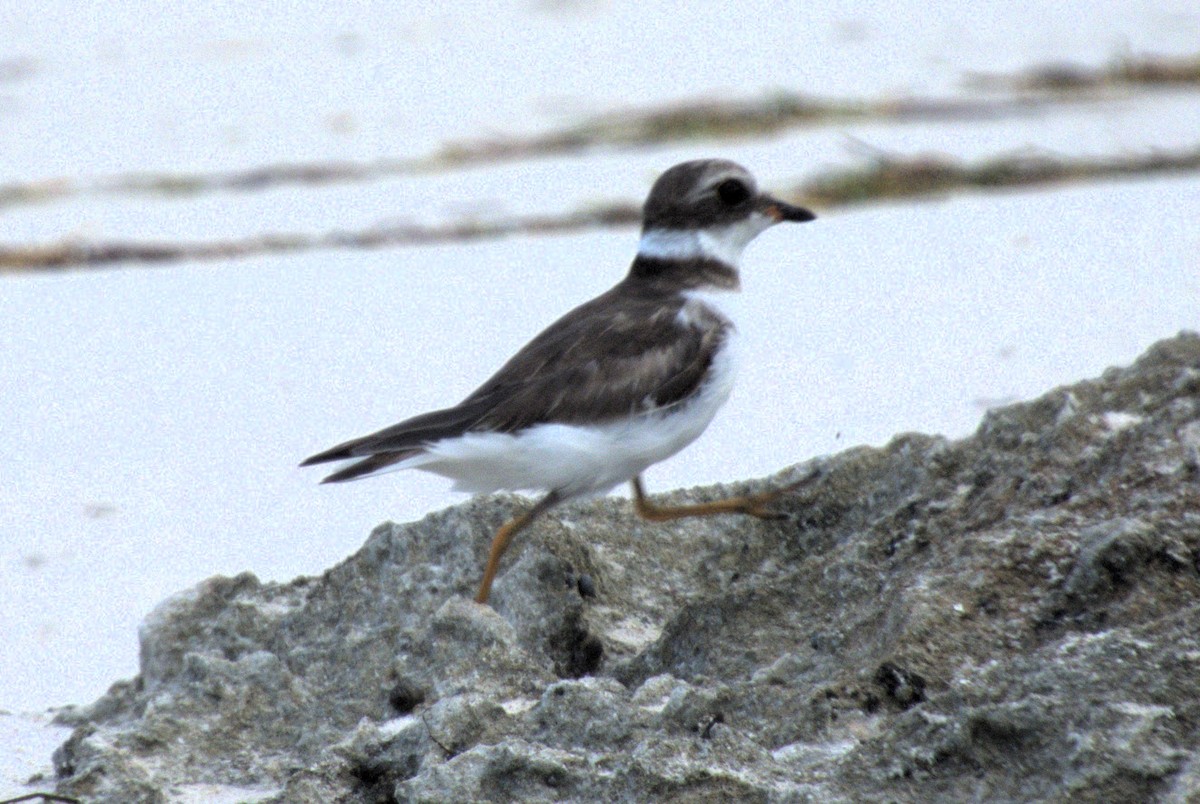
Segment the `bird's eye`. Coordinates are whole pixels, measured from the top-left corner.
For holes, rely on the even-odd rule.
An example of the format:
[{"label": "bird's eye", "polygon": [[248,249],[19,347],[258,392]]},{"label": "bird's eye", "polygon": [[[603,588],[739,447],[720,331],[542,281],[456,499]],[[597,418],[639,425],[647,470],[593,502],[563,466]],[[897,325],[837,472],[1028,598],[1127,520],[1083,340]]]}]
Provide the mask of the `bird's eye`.
[{"label": "bird's eye", "polygon": [[743,182],[736,179],[727,179],[716,186],[716,193],[723,204],[731,207],[740,205],[750,197],[750,190]]}]

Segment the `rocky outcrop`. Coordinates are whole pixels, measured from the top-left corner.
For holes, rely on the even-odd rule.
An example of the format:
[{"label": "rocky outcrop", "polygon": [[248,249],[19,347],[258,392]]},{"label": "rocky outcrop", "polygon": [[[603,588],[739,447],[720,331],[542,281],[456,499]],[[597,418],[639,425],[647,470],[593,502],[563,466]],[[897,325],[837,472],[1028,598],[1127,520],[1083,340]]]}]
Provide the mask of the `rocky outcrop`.
[{"label": "rocky outcrop", "polygon": [[508,495],[479,499],[407,525],[382,524],[358,553],[319,577],[266,585],[249,575],[212,579],[163,603],[142,626],[141,673],[88,707],[61,713],[77,730],[55,756],[60,792],[100,802],[169,801],[202,784],[242,790],[244,799],[281,802],[534,801],[1195,800],[1200,784],[1200,336],[1188,333],[1158,344],[1132,366],[987,414],[975,436],[959,441],[903,434],[881,449],[862,448],[803,464],[759,482],[673,493],[676,503],[807,480],[779,504],[789,518],[775,522],[724,517],[653,525],[636,519],[623,499],[560,508],[523,533],[508,554],[488,608],[469,602],[494,529],[527,502]]}]

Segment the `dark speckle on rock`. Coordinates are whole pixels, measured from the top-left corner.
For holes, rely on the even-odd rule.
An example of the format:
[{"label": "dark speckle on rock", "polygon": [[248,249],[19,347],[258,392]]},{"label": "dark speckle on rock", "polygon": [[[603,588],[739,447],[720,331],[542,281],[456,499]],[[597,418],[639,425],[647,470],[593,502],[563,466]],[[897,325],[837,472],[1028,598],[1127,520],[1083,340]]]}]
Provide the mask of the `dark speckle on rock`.
[{"label": "dark speckle on rock", "polygon": [[875,680],[884,690],[888,698],[898,704],[902,709],[906,709],[925,700],[925,689],[926,683],[923,677],[892,662],[888,661],[881,664],[875,673]]},{"label": "dark speckle on rock", "polygon": [[711,717],[706,725],[702,729],[700,734],[701,738],[707,740],[712,738],[714,728],[719,724],[723,724],[725,721],[724,715],[718,711]]},{"label": "dark speckle on rock", "polygon": [[397,713],[406,714],[410,712],[425,700],[426,692],[409,680],[401,679],[394,684],[389,693],[388,702]]}]

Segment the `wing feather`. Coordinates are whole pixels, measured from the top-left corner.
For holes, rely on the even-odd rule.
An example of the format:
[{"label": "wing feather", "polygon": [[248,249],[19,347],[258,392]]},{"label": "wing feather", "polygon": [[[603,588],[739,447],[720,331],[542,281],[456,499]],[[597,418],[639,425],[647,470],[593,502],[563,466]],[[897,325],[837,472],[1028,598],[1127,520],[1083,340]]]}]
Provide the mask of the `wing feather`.
[{"label": "wing feather", "polygon": [[489,399],[494,401],[479,426],[502,432],[514,432],[542,422],[575,423],[602,421],[668,407],[686,399],[699,387],[729,325],[716,315],[683,323],[678,314],[683,302],[677,297],[667,298],[623,299],[617,307],[607,304],[606,294],[565,317],[538,336],[463,403]]},{"label": "wing feather", "polygon": [[676,294],[630,294],[624,283],[570,312],[542,332],[473,393],[454,407],[423,414],[369,435],[346,442],[304,460],[303,466],[331,461],[365,458],[326,478],[326,483],[347,480],[379,470],[420,452],[427,444],[477,430],[512,433],[540,423],[579,423],[601,421],[667,408],[685,401],[699,388],[714,357],[731,324],[716,313],[679,317],[684,300]]}]

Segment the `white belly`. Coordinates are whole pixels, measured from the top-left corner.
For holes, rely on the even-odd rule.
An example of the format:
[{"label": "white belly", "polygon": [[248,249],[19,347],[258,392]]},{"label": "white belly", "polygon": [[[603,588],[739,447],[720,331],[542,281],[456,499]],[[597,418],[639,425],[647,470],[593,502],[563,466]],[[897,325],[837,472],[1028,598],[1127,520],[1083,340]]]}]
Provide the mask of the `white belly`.
[{"label": "white belly", "polygon": [[737,360],[737,335],[731,331],[714,359],[708,379],[693,397],[667,410],[597,425],[539,424],[515,434],[474,433],[433,443],[424,453],[397,464],[394,468],[415,468],[455,479],[455,490],[484,494],[500,490],[557,490],[565,499],[603,494],[684,448],[701,435],[731,393]]}]

